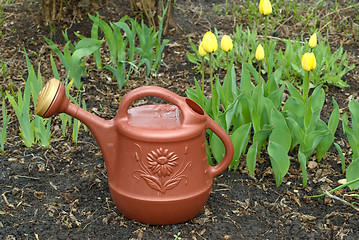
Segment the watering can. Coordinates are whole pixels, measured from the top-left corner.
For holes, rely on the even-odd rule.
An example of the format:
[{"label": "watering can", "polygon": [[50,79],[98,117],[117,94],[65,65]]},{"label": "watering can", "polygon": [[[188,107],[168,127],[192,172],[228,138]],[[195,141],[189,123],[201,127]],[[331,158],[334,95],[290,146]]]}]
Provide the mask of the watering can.
[{"label": "watering can", "polygon": [[[155,225],[164,225],[185,222],[195,217],[201,212],[209,197],[212,186],[213,178],[225,170],[233,159],[233,145],[229,136],[215,121],[211,119],[197,103],[191,99],[179,96],[170,91],[160,87],[152,86],[140,87],[130,92],[122,99],[116,116],[111,120],[105,120],[89,112],[70,102],[65,93],[65,86],[58,80],[54,78],[47,82],[40,92],[36,103],[35,114],[47,118],[60,113],[65,113],[83,122],[91,131],[101,149],[107,170],[109,187],[112,199],[120,213],[129,218],[143,223]],[[212,167],[208,163],[206,145],[206,129],[212,130],[223,142],[225,149],[224,157],[218,165]],[[172,104],[143,105],[136,107],[130,106],[137,99],[149,96],[158,97]]]}]

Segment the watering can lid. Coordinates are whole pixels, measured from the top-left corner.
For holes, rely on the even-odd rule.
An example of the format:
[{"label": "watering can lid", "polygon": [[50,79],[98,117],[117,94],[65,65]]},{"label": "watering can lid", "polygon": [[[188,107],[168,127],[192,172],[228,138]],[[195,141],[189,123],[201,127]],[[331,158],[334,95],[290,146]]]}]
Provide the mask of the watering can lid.
[{"label": "watering can lid", "polygon": [[128,116],[129,114],[128,124],[134,127],[145,129],[159,130],[163,130],[176,129],[180,128],[182,124],[182,114],[180,110],[177,106],[173,105],[165,104],[160,104],[156,105],[145,105],[128,109]]}]

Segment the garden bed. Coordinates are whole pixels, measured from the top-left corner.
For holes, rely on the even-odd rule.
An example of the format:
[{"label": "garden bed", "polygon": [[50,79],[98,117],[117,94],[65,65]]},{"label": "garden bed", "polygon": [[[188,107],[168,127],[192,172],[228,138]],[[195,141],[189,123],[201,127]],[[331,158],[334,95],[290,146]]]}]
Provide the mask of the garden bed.
[{"label": "garden bed", "polygon": [[[346,177],[341,171],[340,158],[333,146],[320,163],[310,158],[308,166],[308,187],[302,188],[302,177],[296,156],[291,156],[291,166],[280,187],[276,187],[268,155],[263,151],[258,159],[254,177],[249,175],[243,156],[237,170],[225,172],[214,179],[213,189],[208,202],[199,216],[185,223],[166,226],[150,226],[127,219],[119,213],[111,199],[107,181],[107,175],[101,152],[91,133],[80,129],[77,146],[71,141],[71,137],[62,137],[59,118],[53,118],[51,146],[46,148],[36,145],[27,149],[19,135],[19,125],[10,104],[6,102],[10,119],[4,155],[0,155],[0,239],[218,239],[359,239],[359,224],[358,211],[329,196],[312,199],[307,196],[317,195],[321,190],[329,190],[341,185],[337,182]],[[246,18],[234,23],[232,16],[223,13],[215,14],[213,9],[224,8],[224,1],[187,1],[177,0],[174,9],[175,29],[171,29],[165,37],[170,40],[164,51],[162,67],[156,76],[145,77],[143,71],[136,71],[122,90],[118,90],[116,82],[110,82],[108,76],[95,70],[90,70],[88,75],[82,79],[85,87],[82,93],[89,111],[106,119],[110,119],[116,115],[119,99],[131,90],[144,85],[154,85],[164,87],[184,97],[187,88],[194,88],[194,78],[201,79],[185,55],[190,50],[189,37],[196,44],[206,31],[216,28],[223,34],[231,34],[236,24],[247,24]],[[7,65],[6,75],[0,76],[0,86],[3,91],[21,88],[28,74],[24,48],[36,70],[40,62],[42,78],[49,79],[53,77],[50,62],[51,51],[43,37],[50,35],[48,28],[38,26],[28,7],[36,14],[39,4],[32,1],[25,1],[29,4],[12,3],[4,9],[4,20],[1,27],[0,46],[0,56]],[[358,98],[358,37],[337,27],[347,18],[353,19],[351,23],[358,25],[357,10],[341,0],[336,11],[329,6],[324,11],[333,17],[329,27],[324,28],[334,51],[341,43],[348,54],[349,62],[357,66],[342,78],[350,87],[346,88],[328,87],[321,119],[327,120],[332,110],[332,96],[338,102],[341,113],[348,112],[347,103]],[[92,23],[87,17],[57,24],[53,29],[54,41],[60,45],[65,43],[61,32],[66,24],[71,39],[78,40],[72,33],[77,32],[86,36],[90,35]],[[98,11],[103,20],[115,22],[131,11],[127,1],[110,0],[104,5],[99,7]],[[300,27],[288,17],[288,21],[284,21],[269,35],[281,39],[294,38],[303,34],[308,38],[312,33],[298,32]],[[334,139],[342,148],[348,158],[351,153],[340,123]],[[358,198],[347,195],[359,192],[344,188],[332,194],[339,198],[358,203]],[[59,69],[62,65],[55,59]],[[60,74],[64,74],[64,69],[60,69]]]}]

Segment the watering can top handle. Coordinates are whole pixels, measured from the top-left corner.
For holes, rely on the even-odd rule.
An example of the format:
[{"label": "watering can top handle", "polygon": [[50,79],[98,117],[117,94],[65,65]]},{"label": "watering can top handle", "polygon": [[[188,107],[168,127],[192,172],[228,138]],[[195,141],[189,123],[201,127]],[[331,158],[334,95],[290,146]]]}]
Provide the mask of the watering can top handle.
[{"label": "watering can top handle", "polygon": [[153,96],[154,97],[158,97],[167,101],[175,105],[180,109],[182,113],[186,113],[185,109],[189,107],[187,103],[186,102],[186,98],[180,96],[164,88],[155,86],[143,86],[145,87],[140,87],[130,92],[122,99],[119,107],[118,114],[120,118],[128,118],[128,110],[131,104],[136,100],[143,97]]},{"label": "watering can top handle", "polygon": [[234,152],[234,147],[231,139],[224,129],[219,126],[213,119],[208,116],[207,121],[207,128],[213,131],[222,141],[225,147],[225,154],[222,160],[219,164],[215,166],[210,168],[210,173],[212,174],[212,178],[218,175],[222,172],[227,169],[227,168],[230,164],[233,158]]}]

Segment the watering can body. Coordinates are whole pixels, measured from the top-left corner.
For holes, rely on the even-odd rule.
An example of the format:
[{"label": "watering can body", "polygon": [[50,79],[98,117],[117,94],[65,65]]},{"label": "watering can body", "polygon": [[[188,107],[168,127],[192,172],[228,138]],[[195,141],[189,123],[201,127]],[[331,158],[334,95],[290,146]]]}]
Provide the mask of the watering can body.
[{"label": "watering can body", "polygon": [[[148,224],[161,225],[184,222],[193,218],[199,214],[209,197],[214,177],[226,169],[232,160],[233,154],[233,146],[229,137],[223,129],[205,113],[199,105],[190,99],[179,96],[165,89],[158,87],[140,87],[127,94],[121,101],[117,115],[111,120],[105,120],[90,113],[69,102],[66,96],[62,83],[51,79],[39,94],[35,112],[45,118],[63,112],[75,117],[87,125],[93,134],[102,151],[108,174],[108,181],[112,199],[119,211],[128,218]],[[223,160],[215,167],[208,165],[206,146],[206,129],[211,129],[223,142],[226,150]],[[136,100],[147,96],[153,96],[161,98],[173,104],[146,105],[130,108],[131,104]],[[42,101],[48,101],[52,99],[50,104],[41,104]]]}]

